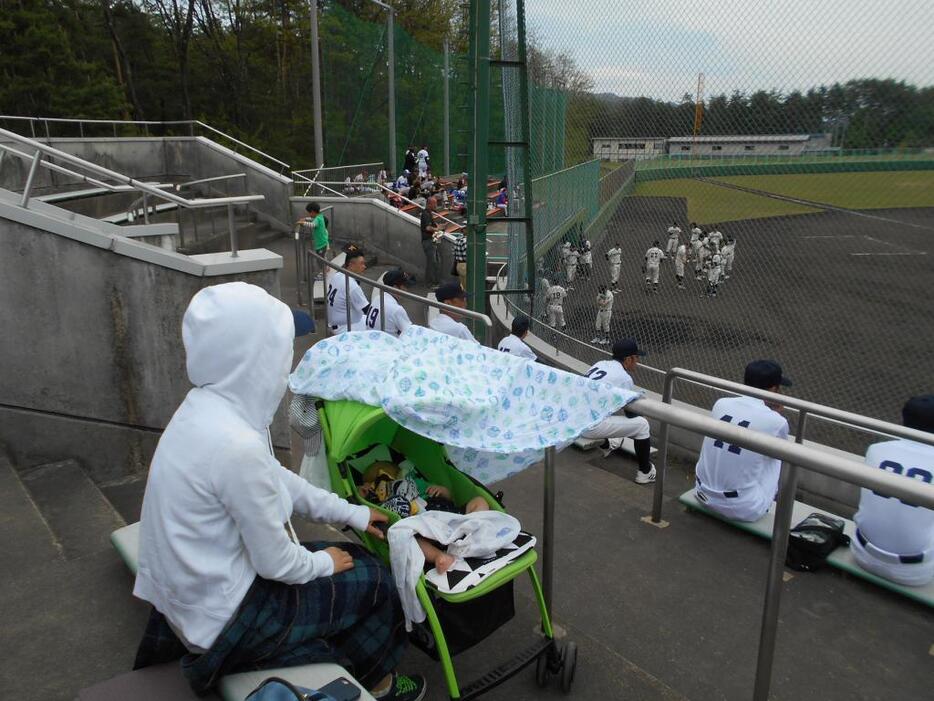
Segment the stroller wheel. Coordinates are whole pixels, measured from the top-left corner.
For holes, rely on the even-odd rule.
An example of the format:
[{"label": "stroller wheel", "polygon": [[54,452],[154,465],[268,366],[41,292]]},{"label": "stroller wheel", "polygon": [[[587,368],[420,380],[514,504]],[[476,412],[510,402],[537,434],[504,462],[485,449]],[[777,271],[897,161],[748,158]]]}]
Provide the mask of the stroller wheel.
[{"label": "stroller wheel", "polygon": [[575,642],[567,642],[564,648],[562,657],[561,684],[562,691],[566,693],[570,691],[575,675],[577,659],[577,646]]},{"label": "stroller wheel", "polygon": [[538,657],[536,665],[536,682],[539,687],[543,687],[547,686],[549,673],[548,668],[548,653],[543,653]]}]

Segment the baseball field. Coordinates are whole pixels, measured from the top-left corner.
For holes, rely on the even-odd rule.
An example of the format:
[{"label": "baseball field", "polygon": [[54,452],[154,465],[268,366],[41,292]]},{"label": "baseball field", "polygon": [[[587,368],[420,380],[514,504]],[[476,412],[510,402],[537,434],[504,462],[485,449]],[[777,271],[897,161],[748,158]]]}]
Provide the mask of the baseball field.
[{"label": "baseball field", "polygon": [[[657,368],[680,366],[739,380],[746,361],[761,356],[780,361],[794,381],[793,394],[841,408],[898,422],[900,406],[910,394],[934,391],[934,306],[928,292],[934,279],[934,172],[857,173],[852,174],[729,178],[723,181],[671,180],[647,183],[624,200],[595,249],[593,278],[576,281],[565,303],[569,334],[587,343],[593,338],[597,286],[610,280],[604,252],[617,242],[624,250],[620,289],[613,306],[612,337],[636,337],[650,352],[644,363]],[[660,292],[647,294],[641,269],[645,251],[657,239],[665,249],[668,225],[677,220],[687,238],[690,221],[713,224],[737,241],[733,276],[721,284],[715,299],[703,295],[705,283],[695,280],[689,264],[683,291],[676,287],[673,261],[662,261]],[[564,340],[560,347],[586,361],[598,359],[600,354]],[[660,388],[659,375],[643,369],[636,381],[652,390]],[[804,206],[771,196],[801,197],[825,206]],[[714,397],[693,391],[691,401],[710,402]],[[841,448],[858,449],[850,432]],[[830,434],[816,436],[834,443]]]}]

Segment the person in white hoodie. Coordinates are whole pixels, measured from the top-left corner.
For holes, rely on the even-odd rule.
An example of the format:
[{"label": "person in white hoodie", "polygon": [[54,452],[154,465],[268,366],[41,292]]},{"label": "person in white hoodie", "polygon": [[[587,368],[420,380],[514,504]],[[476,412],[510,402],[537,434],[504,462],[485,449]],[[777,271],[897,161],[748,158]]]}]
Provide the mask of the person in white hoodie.
[{"label": "person in white hoodie", "polygon": [[141,517],[139,566],[133,595],[151,603],[155,609],[137,655],[136,668],[183,657],[183,670],[194,691],[204,694],[229,672],[329,661],[344,665],[376,698],[415,701],[424,697],[425,679],[394,674],[406,643],[401,606],[389,571],[358,544],[299,543],[289,521],[293,511],[313,521],[345,525],[377,535],[383,515],[316,488],[277,462],[271,449],[269,426],[285,392],[292,361],[295,328],[291,309],[257,286],[235,282],[205,288],[195,295],[184,315],[182,330],[189,378],[193,386],[173,416],[159,442],[150,467]]}]

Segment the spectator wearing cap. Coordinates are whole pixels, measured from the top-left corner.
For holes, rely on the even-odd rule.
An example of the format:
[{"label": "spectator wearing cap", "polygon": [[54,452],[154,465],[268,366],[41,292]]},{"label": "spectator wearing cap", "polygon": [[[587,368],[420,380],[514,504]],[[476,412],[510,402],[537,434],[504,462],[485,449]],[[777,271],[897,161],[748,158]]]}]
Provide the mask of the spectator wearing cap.
[{"label": "spectator wearing cap", "polygon": [[[714,511],[730,519],[749,522],[757,521],[766,514],[774,500],[777,490],[781,466],[781,460],[762,455],[708,436],[704,438],[699,460],[696,466],[696,497]],[[789,435],[788,421],[779,413],[782,405],[752,397],[739,396],[722,398],[715,403],[711,411],[712,418],[784,439]],[[744,385],[779,394],[782,387],[791,386],[791,382],[783,373],[782,367],[773,360],[756,360],[745,366]]]},{"label": "spectator wearing cap", "polygon": [[454,271],[458,277],[461,287],[467,291],[467,238],[465,234],[459,231],[454,234],[455,238],[453,245]]},{"label": "spectator wearing cap", "polygon": [[[650,428],[647,419],[625,411],[623,416],[618,415],[610,416],[581,434],[582,439],[603,439],[602,450],[605,459],[621,448],[624,438],[632,438],[638,464],[638,471],[635,477],[636,484],[649,484],[656,480],[656,471],[651,462]],[[646,354],[639,349],[635,339],[622,339],[615,342],[612,349],[612,359],[598,362],[590,368],[586,376],[593,381],[609,383],[625,390],[634,391],[635,386],[630,374],[638,365],[639,359]]]},{"label": "spectator wearing cap", "polygon": [[[443,333],[468,341],[477,342],[467,326],[458,320],[459,316],[454,312],[442,309],[431,321],[429,325],[433,330]],[[435,294],[437,301],[461,308],[466,308],[467,294],[457,281],[444,284],[437,288]]]},{"label": "spectator wearing cap", "polygon": [[421,242],[426,261],[425,279],[428,285],[439,285],[439,256],[437,244],[435,238],[438,228],[435,224],[433,214],[436,208],[436,202],[434,197],[429,197],[426,203],[426,208],[422,210],[420,220]]},{"label": "spectator wearing cap", "polygon": [[[342,271],[329,276],[326,296],[328,325],[331,333],[337,335],[349,330],[355,331],[365,330],[365,316],[368,310],[369,303],[358,282],[347,274],[344,270],[361,275],[366,269],[364,254],[363,250],[354,245],[345,246],[345,260]],[[351,324],[348,330],[347,324],[348,318],[347,312],[348,306],[350,310],[349,320]]]},{"label": "spectator wearing cap", "polygon": [[523,340],[529,334],[530,323],[528,317],[522,316],[518,316],[513,319],[511,327],[511,334],[503,338],[498,345],[498,350],[513,355],[535,361],[537,360],[537,356],[528,346]]},{"label": "spectator wearing cap", "polygon": [[[374,290],[373,298],[366,319],[366,324],[368,328],[381,331],[396,336],[401,335],[412,323],[405,309],[393,295],[385,292],[381,296],[378,290]],[[387,272],[383,277],[383,283],[388,286],[403,290],[407,288],[411,280],[410,276],[400,269],[395,269]]]},{"label": "spectator wearing cap", "polygon": [[[855,515],[856,537],[851,540],[850,547],[855,560],[860,567],[881,577],[908,586],[923,586],[934,580],[934,510],[904,503],[897,498],[885,496],[862,487],[858,511]],[[864,462],[871,468],[880,469],[931,484],[934,473],[934,446],[904,439],[872,444],[867,451]],[[903,407],[902,420],[906,427],[934,434],[934,393],[910,398]]]}]

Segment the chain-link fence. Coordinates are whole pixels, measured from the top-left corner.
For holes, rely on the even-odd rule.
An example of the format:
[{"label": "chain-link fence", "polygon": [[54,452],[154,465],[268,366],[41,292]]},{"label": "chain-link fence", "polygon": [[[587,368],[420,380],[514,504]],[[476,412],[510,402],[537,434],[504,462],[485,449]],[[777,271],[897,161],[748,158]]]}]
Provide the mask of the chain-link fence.
[{"label": "chain-link fence", "polygon": [[[934,55],[926,34],[934,19],[934,6],[923,0],[907,0],[894,9],[878,3],[846,2],[768,4],[675,0],[651,4],[594,0],[576,4],[531,0],[526,5],[531,37],[532,74],[543,87],[560,88],[565,97],[564,170],[533,182],[537,257],[546,275],[572,288],[564,305],[569,340],[540,325],[538,331],[565,351],[589,361],[603,356],[594,339],[597,287],[610,284],[609,248],[622,249],[620,282],[614,300],[610,337],[634,336],[650,353],[645,362],[657,368],[681,366],[738,380],[747,361],[761,356],[779,360],[793,379],[795,395],[897,422],[906,397],[934,389],[934,307],[925,294],[934,269]],[[557,247],[585,237],[594,247],[592,275],[580,265],[571,284]],[[655,242],[666,254],[659,267],[658,285],[646,282],[645,255]],[[855,449],[851,433],[837,435],[827,427],[814,437]],[[686,389],[683,397],[706,406],[714,395]],[[639,381],[653,390],[660,387],[656,374],[642,371]],[[685,245],[683,282],[679,285],[676,251]],[[524,257],[524,241],[511,241],[516,261]],[[533,131],[548,121],[533,109]],[[691,246],[695,227],[703,244]],[[721,250],[732,239],[732,256]],[[530,300],[513,300],[527,311]]]}]

